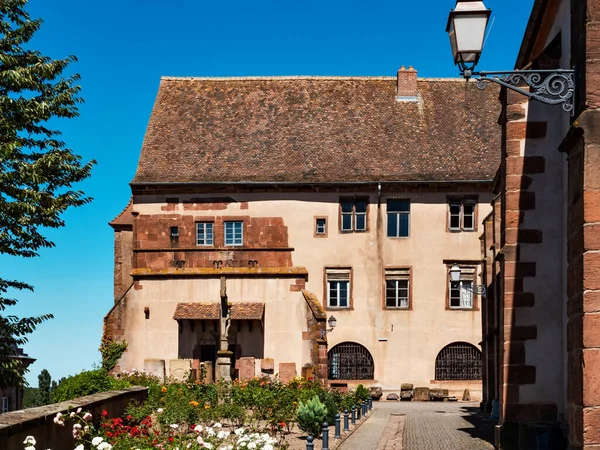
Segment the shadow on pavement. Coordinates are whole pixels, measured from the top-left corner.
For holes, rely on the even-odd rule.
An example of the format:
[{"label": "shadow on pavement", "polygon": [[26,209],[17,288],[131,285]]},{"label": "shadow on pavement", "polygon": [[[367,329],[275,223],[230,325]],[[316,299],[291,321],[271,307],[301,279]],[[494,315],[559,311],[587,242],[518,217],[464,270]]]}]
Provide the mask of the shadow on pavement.
[{"label": "shadow on pavement", "polygon": [[464,419],[473,425],[473,427],[459,429],[459,430],[468,434],[473,438],[486,441],[492,445],[494,445],[494,432],[497,421],[487,419],[487,415],[483,415],[479,407],[465,407],[467,406],[459,408],[462,414]]}]

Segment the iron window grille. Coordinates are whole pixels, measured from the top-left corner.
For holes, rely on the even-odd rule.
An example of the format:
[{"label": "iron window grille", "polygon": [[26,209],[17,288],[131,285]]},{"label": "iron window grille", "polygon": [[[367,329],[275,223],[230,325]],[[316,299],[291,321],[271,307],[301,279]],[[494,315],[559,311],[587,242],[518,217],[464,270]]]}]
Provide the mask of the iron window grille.
[{"label": "iron window grille", "polygon": [[463,381],[468,380],[482,380],[482,359],[481,352],[474,346],[468,343],[462,342],[457,342],[448,345],[442,349],[436,357],[435,366],[435,380],[459,380]]},{"label": "iron window grille", "polygon": [[456,281],[449,280],[449,305],[450,309],[471,309],[474,307],[473,300],[473,288],[475,273],[475,267],[462,267],[461,269],[460,280]]},{"label": "iron window grille", "polygon": [[340,201],[341,215],[340,230],[344,232],[362,232],[367,230],[367,217],[368,199],[344,199]]},{"label": "iron window grille", "polygon": [[328,353],[328,379],[333,380],[374,380],[374,365],[373,358],[369,351],[363,346],[359,344],[351,342],[344,342],[333,347]]},{"label": "iron window grille", "polygon": [[326,269],[327,304],[327,308],[350,308],[350,269]]},{"label": "iron window grille", "polygon": [[451,199],[449,202],[449,218],[448,223],[450,231],[475,231],[475,214],[476,200],[470,199]]},{"label": "iron window grille", "polygon": [[226,246],[243,246],[243,221],[226,221],[225,224],[225,238],[224,242]]},{"label": "iron window grille", "polygon": [[202,246],[210,246],[214,245],[214,224],[211,222],[200,222],[196,224],[197,245]]},{"label": "iron window grille", "polygon": [[387,237],[397,238],[398,237],[409,237],[410,229],[410,200],[390,199],[387,202]]},{"label": "iron window grille", "polygon": [[405,309],[409,308],[410,302],[409,294],[410,290],[409,288],[410,280],[410,269],[386,269],[385,272],[386,296],[386,308],[392,308]]}]

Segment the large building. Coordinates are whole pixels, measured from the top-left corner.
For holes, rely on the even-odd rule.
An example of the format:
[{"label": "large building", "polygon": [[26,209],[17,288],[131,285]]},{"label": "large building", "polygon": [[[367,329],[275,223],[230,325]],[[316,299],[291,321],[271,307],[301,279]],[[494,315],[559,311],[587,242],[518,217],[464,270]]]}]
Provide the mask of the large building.
[{"label": "large building", "polygon": [[[573,112],[565,112],[561,106],[546,105],[511,91],[502,92],[503,161],[497,179],[493,212],[485,219],[484,248],[484,279],[488,286],[489,300],[484,311],[484,405],[490,408],[495,399],[499,405],[499,422],[496,445],[500,449],[561,448],[600,448],[600,163],[600,76],[600,3],[596,1],[536,0],[516,63],[516,69],[548,70],[576,68]],[[565,93],[569,83],[557,84],[563,78],[556,76],[550,90]]]},{"label": "large building", "polygon": [[[105,318],[105,335],[129,343],[117,370],[141,368],[168,375],[181,368],[181,360],[215,361],[219,343],[218,328],[221,277],[225,277],[233,324],[229,331],[229,346],[239,367],[239,358],[252,357],[261,360],[256,373],[314,373],[339,385],[363,383],[398,390],[402,382],[460,392],[467,387],[475,397],[481,393],[481,298],[470,291],[480,280],[482,219],[490,213],[493,181],[501,160],[498,90],[481,91],[463,80],[419,79],[415,70],[402,68],[396,77],[167,78],[162,79],[143,145],[129,204],[111,224],[115,231],[115,305]],[[333,314],[338,324],[323,340],[320,332]],[[460,281],[451,282],[448,270],[457,264],[461,269]]]}]

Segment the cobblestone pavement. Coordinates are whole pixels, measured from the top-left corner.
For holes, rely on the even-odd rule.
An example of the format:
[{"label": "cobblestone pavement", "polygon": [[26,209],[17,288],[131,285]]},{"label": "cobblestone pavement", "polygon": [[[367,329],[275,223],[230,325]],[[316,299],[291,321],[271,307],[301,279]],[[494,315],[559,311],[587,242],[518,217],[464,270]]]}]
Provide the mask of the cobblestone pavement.
[{"label": "cobblestone pavement", "polygon": [[[488,423],[482,423],[476,414],[480,406],[474,403],[449,403],[427,402],[422,403],[394,402],[374,402],[374,412],[368,420],[340,446],[340,450],[490,450],[494,448],[489,441],[493,435],[493,426]],[[404,420],[400,419],[402,414],[406,415]]]}]

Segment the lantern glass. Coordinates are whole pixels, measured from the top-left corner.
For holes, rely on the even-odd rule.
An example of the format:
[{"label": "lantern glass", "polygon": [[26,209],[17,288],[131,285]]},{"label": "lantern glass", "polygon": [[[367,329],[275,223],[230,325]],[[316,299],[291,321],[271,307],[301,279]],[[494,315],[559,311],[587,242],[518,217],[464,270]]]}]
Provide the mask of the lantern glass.
[{"label": "lantern glass", "polygon": [[485,34],[491,11],[486,8],[482,1],[472,0],[458,0],[455,9],[451,11],[448,22],[447,29],[449,36],[454,60],[455,64],[464,63],[477,64],[482,51],[484,42]]},{"label": "lantern glass", "polygon": [[336,326],[337,322],[334,316],[330,316],[330,318],[328,320],[329,327],[333,329]]},{"label": "lantern glass", "polygon": [[461,270],[459,266],[455,265],[450,269],[450,275],[451,281],[455,282],[460,280]]}]

